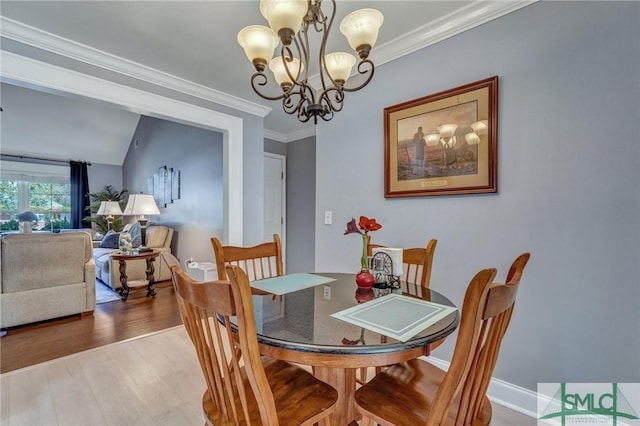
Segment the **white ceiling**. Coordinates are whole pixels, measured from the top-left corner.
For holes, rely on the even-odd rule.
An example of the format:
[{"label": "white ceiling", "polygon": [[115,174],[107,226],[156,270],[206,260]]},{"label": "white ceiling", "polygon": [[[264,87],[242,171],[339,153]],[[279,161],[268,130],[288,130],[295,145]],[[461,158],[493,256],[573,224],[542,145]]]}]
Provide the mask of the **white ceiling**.
[{"label": "white ceiling", "polygon": [[[257,0],[211,1],[22,1],[2,0],[0,34],[4,39],[20,42],[23,48],[36,47],[92,64],[109,64],[110,69],[125,74],[125,69],[133,67],[143,71],[143,76],[157,76],[156,81],[169,81],[176,87],[188,86],[215,95],[220,92],[251,106],[273,108],[265,118],[266,136],[285,141],[292,135],[313,134],[313,125],[299,123],[295,117],[284,114],[280,103],[262,99],[251,90],[250,77],[254,71],[236,41],[237,32],[246,25],[266,23],[260,14]],[[10,88],[2,84],[2,153],[22,153],[50,158],[67,158],[121,165],[138,118],[133,114],[102,107],[96,103],[87,106],[79,99],[56,100],[56,94],[29,94],[25,88]],[[376,64],[381,64],[529,4],[532,0],[514,1],[360,1],[338,1],[336,19],[327,50],[351,50],[337,28],[342,17],[353,10],[365,7],[375,7],[383,12],[385,19],[372,58]],[[59,129],[54,132],[46,131],[46,120],[54,120]],[[31,138],[17,138],[21,129],[25,130],[30,126]],[[57,147],[53,139],[62,140],[63,135],[68,138]],[[74,146],[76,156],[65,152]],[[67,123],[69,131],[62,130]],[[270,88],[276,93],[276,85]]]}]

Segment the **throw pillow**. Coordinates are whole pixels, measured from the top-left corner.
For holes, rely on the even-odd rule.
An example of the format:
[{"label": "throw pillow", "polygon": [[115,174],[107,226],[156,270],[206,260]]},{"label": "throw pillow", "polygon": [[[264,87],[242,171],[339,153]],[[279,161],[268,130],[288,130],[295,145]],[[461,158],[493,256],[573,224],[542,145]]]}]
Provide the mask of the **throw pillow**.
[{"label": "throw pillow", "polygon": [[140,223],[136,222],[131,225],[131,226],[128,231],[131,235],[132,239],[132,246],[135,248],[141,247],[142,243],[141,230]]},{"label": "throw pillow", "polygon": [[102,248],[111,248],[115,249],[119,248],[119,242],[120,234],[116,232],[112,231],[108,231],[101,241],[100,246]]}]

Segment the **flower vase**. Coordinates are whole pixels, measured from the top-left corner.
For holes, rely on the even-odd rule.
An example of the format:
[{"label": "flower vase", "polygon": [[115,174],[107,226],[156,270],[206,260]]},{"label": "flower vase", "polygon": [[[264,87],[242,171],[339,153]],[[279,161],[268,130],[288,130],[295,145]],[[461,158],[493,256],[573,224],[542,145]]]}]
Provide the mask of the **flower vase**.
[{"label": "flower vase", "polygon": [[358,287],[363,288],[371,288],[375,282],[375,278],[369,270],[368,255],[368,239],[366,233],[362,235],[363,245],[363,249],[361,259],[361,268],[360,272],[356,275],[355,280]]},{"label": "flower vase", "polygon": [[31,233],[32,231],[32,223],[29,221],[21,221],[23,222],[19,222],[19,233]]},{"label": "flower vase", "polygon": [[133,249],[132,239],[132,235],[130,233],[126,232],[122,232],[120,235],[119,240],[119,249],[121,253],[126,254],[131,254]]}]

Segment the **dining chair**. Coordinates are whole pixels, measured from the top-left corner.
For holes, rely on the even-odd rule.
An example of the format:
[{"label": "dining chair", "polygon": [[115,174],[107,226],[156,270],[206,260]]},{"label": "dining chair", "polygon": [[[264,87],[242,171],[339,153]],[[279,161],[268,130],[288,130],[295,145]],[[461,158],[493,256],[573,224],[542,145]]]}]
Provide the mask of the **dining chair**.
[{"label": "dining chair", "polygon": [[[178,265],[171,269],[179,305],[186,330],[194,346],[206,384],[202,405],[207,425],[312,425],[316,423],[328,424],[328,418],[334,411],[338,395],[334,388],[317,379],[304,369],[289,363],[261,356],[258,344],[251,289],[246,275],[238,266],[228,266],[225,272],[230,279],[206,282],[197,282],[189,277]],[[241,347],[241,351],[230,350],[237,344]],[[231,324],[230,317],[235,317],[237,326]]]},{"label": "dining chair", "polygon": [[[415,286],[419,286],[423,288],[429,288],[434,254],[437,243],[437,239],[431,239],[424,248],[403,248],[403,273],[400,280]],[[385,248],[386,246],[370,243],[370,236],[368,241],[369,243],[367,249],[369,257],[373,255],[373,249],[378,248]]]},{"label": "dining chair", "polygon": [[251,281],[283,275],[284,271],[282,256],[281,242],[278,234],[273,234],[273,242],[267,242],[251,247],[223,246],[218,238],[212,236],[211,240],[216,260],[216,265],[219,279],[226,279],[226,274],[225,267],[229,265],[235,265],[241,267],[246,273]]},{"label": "dining chair", "polygon": [[[409,290],[419,296],[422,295],[421,288],[429,288],[434,254],[437,243],[437,239],[431,239],[424,248],[403,248],[403,273],[400,279],[406,283]],[[374,248],[384,248],[387,246],[371,243],[370,236],[367,235],[367,248],[368,256],[372,256]],[[368,368],[364,367],[359,369],[357,381],[361,384],[367,381],[368,375]],[[445,339],[442,339],[429,345],[429,352],[441,345]],[[383,367],[375,367],[375,374],[379,373]]]},{"label": "dining chair", "polygon": [[[371,425],[375,422],[381,425],[488,425],[491,419],[492,409],[486,393],[497,359],[501,343],[510,321],[522,272],[530,255],[526,253],[516,259],[511,267],[505,284],[494,283],[495,269],[483,269],[472,279],[466,291],[462,309],[461,320],[453,356],[449,368],[446,372],[423,360],[416,359],[388,367],[355,392],[355,408],[363,415],[361,426]],[[393,400],[389,400],[388,395],[394,395]]]}]

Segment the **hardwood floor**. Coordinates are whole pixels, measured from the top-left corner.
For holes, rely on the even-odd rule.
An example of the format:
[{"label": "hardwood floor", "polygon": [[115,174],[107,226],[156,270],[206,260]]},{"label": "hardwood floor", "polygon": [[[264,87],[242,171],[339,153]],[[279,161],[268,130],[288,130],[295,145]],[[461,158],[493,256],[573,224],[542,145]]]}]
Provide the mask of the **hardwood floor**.
[{"label": "hardwood floor", "polygon": [[[204,424],[201,401],[205,385],[192,344],[182,326],[178,326],[154,334],[101,347],[1,375],[0,380],[0,424],[8,426],[65,426],[106,425],[192,426]],[[534,419],[494,404],[492,426],[532,426],[537,423]]]},{"label": "hardwood floor", "polygon": [[[157,295],[155,299],[146,298],[144,292],[133,292],[126,304],[119,301],[98,305],[93,316],[72,317],[45,323],[12,329],[0,341],[2,373],[0,377],[0,424],[4,426],[54,426],[117,425],[182,426],[203,424],[201,401],[205,385],[192,344],[181,324],[172,286],[168,281],[156,287]],[[494,403],[492,426],[527,426],[537,424],[534,419]]]},{"label": "hardwood floor", "polygon": [[7,335],[0,339],[0,374],[108,344],[128,339],[182,324],[179,314],[173,288],[170,280],[156,284],[157,297],[148,299],[145,291],[132,292],[127,302],[116,301],[97,305],[93,315],[75,316],[9,329]]}]

